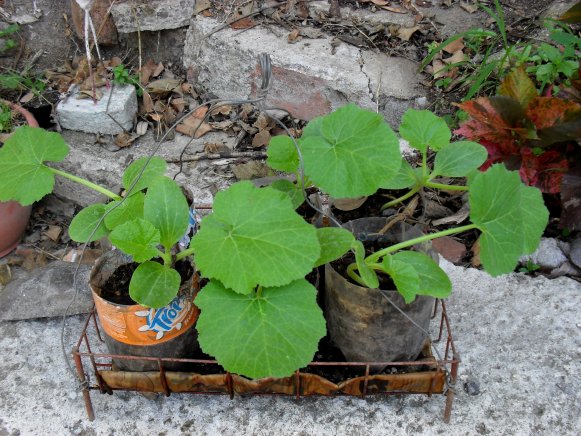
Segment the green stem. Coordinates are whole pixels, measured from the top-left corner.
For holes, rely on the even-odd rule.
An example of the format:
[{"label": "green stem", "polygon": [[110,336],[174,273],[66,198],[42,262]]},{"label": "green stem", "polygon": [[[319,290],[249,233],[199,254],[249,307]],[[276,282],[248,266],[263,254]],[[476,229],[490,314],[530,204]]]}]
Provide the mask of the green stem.
[{"label": "green stem", "polygon": [[262,297],[263,286],[259,285],[256,291],[256,294],[258,298]]},{"label": "green stem", "polygon": [[194,254],[194,250],[193,248],[189,248],[180,252],[176,254],[176,261],[180,260],[186,257]]},{"label": "green stem", "polygon": [[467,186],[455,185],[450,185],[426,181],[425,184],[426,187],[444,190],[459,191],[468,191],[469,188]]},{"label": "green stem", "polygon": [[54,168],[46,166],[46,168],[50,169],[54,174],[59,175],[81,184],[96,191],[109,197],[114,200],[121,200],[122,198],[114,193],[108,190],[85,179],[83,179],[63,171],[58,170]]},{"label": "green stem", "polygon": [[348,266],[346,271],[348,276],[356,282],[361,285],[365,287],[367,287],[367,286],[361,277],[356,273],[355,274],[355,270],[357,267],[356,263],[353,263]]},{"label": "green stem", "polygon": [[426,150],[423,154],[422,152],[422,175],[424,180],[428,179],[427,178],[427,147],[426,145]]},{"label": "green stem", "polygon": [[382,211],[390,207],[400,203],[413,196],[414,195],[422,188],[423,184],[419,184],[419,185],[414,186],[410,191],[402,196],[383,205],[381,208]]},{"label": "green stem", "polygon": [[442,231],[426,235],[396,244],[374,253],[368,257],[365,260],[368,265],[377,262],[381,257],[401,249],[410,247],[414,245],[441,237],[459,233],[478,228],[478,226],[474,224],[467,225]]},{"label": "green stem", "polygon": [[169,266],[173,265],[172,264],[172,258],[170,250],[169,250],[165,247],[164,246],[165,250],[163,252],[158,250],[159,253],[163,261],[164,265]]}]

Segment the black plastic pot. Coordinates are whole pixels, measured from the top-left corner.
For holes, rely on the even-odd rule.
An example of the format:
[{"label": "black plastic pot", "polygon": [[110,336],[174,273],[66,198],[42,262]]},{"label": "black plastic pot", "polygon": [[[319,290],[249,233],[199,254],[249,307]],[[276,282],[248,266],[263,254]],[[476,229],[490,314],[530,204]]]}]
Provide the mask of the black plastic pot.
[{"label": "black plastic pot", "polygon": [[[388,298],[427,332],[434,303],[433,297],[418,296],[414,302],[408,305],[396,290],[378,290],[355,285],[337,272],[331,264],[326,264],[325,269],[325,313],[329,335],[331,339],[349,361],[374,362],[403,361],[413,361],[418,357],[424,344],[429,338],[388,302]],[[373,238],[389,221],[385,218],[363,218],[348,222],[343,226],[360,237],[364,234]],[[386,242],[386,246],[414,238],[422,234],[420,230],[403,223],[399,223],[380,238]],[[437,260],[437,256],[431,248],[423,245],[420,250],[428,253]]]},{"label": "black plastic pot", "polygon": [[[106,344],[110,354],[158,358],[159,357],[182,358],[192,358],[199,349],[195,324],[200,310],[193,304],[197,288],[194,284],[191,265],[189,277],[183,281],[177,297],[166,307],[159,309],[152,309],[136,304],[117,304],[102,298],[104,286],[120,267],[132,264],[132,258],[114,249],[98,259],[91,272],[90,282],[96,309]],[[159,365],[157,361],[137,359],[119,359],[113,359],[114,369],[129,371],[159,371]],[[164,362],[164,370],[187,370],[183,363],[170,363]]]}]

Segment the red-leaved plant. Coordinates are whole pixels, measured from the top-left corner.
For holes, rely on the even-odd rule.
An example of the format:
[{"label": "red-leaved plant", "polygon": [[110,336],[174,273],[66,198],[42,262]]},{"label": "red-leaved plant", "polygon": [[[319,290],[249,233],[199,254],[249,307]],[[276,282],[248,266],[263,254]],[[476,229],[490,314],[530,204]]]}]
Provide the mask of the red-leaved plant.
[{"label": "red-leaved plant", "polygon": [[[537,187],[543,192],[554,194],[561,192],[563,177],[568,170],[577,164],[577,157],[581,149],[578,141],[581,136],[581,104],[572,100],[549,96],[539,96],[534,83],[523,69],[519,68],[508,74],[499,88],[499,95],[492,97],[481,97],[457,105],[470,115],[471,119],[463,123],[454,133],[479,142],[487,148],[489,157],[480,170],[485,170],[494,163],[503,162],[510,169],[519,169],[520,177],[526,184]],[[579,88],[579,79],[573,84]]]}]

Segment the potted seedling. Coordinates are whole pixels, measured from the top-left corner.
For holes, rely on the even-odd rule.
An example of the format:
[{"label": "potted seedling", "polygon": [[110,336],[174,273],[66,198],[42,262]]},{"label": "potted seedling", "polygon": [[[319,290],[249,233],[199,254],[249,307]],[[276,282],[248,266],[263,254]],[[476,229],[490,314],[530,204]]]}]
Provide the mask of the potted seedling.
[{"label": "potted seedling", "polygon": [[[189,253],[177,252],[176,245],[188,228],[189,207],[181,188],[172,180],[165,176],[166,162],[159,158],[141,158],[129,165],[123,175],[122,182],[125,192],[123,197],[89,181],[52,167],[46,163],[63,161],[69,150],[59,133],[23,126],[16,130],[0,151],[0,199],[17,201],[23,205],[30,205],[52,191],[56,176],[66,177],[106,196],[110,200],[105,204],[93,204],[83,209],[74,217],[69,228],[69,236],[76,241],[86,243],[106,237],[122,251],[110,252],[96,264],[91,275],[94,300],[112,352],[142,355],[150,355],[158,351],[163,355],[176,357],[175,350],[189,349],[189,355],[196,349],[194,325],[198,310],[192,303],[191,286],[192,268],[185,262]],[[121,287],[108,287],[112,282]]]},{"label": "potted seedling", "polygon": [[[31,207],[22,205],[15,201],[0,201],[0,257],[4,256],[13,250],[18,244],[22,235],[26,228],[31,212]],[[13,111],[21,115],[29,126],[34,127],[38,127],[38,123],[32,114],[17,104],[0,99],[0,134],[6,134],[9,136],[13,129],[14,121]]]},{"label": "potted seedling", "polygon": [[[416,169],[399,156],[397,137],[378,115],[350,104],[331,114],[312,120],[296,142],[287,137],[272,138],[268,152],[268,163],[275,169],[286,171],[300,171],[299,158],[304,159],[304,177],[301,173],[297,178],[314,184],[333,197],[354,197],[372,194],[380,187],[398,189],[411,188],[408,193],[387,205],[395,204],[408,198],[424,187],[451,190],[468,190],[471,224],[434,233],[412,236],[401,229],[392,237],[381,235],[386,220],[380,219],[371,224],[347,223],[356,238],[345,238],[344,243],[353,249],[342,278],[331,264],[326,266],[326,294],[327,322],[331,338],[350,359],[385,361],[397,358],[413,359],[419,352],[423,343],[421,329],[427,329],[430,302],[424,296],[444,298],[451,292],[451,284],[446,275],[429,254],[429,247],[414,251],[404,250],[412,247],[421,248],[422,244],[439,237],[474,230],[480,231],[480,256],[485,270],[494,276],[513,271],[520,256],[535,251],[548,220],[548,213],[539,190],[521,184],[518,173],[509,171],[502,165],[494,165],[485,172],[475,170],[486,160],[486,149],[471,141],[450,142],[451,134],[444,121],[428,111],[409,110],[405,115],[400,130],[402,137],[421,153],[421,163]],[[377,149],[383,143],[390,148],[382,153],[391,159],[384,173],[378,174]],[[402,340],[403,329],[396,329],[396,338],[389,337],[387,329],[398,324],[404,325],[415,337],[420,330],[420,339]],[[468,178],[467,186],[444,185],[436,180],[439,176]],[[437,153],[433,169],[427,166],[428,147]],[[403,342],[404,350],[384,349],[380,346]],[[404,318],[390,307],[389,301],[410,314]],[[374,338],[360,350],[351,343],[361,342],[364,337]],[[387,276],[392,283],[392,289],[381,289],[380,284]],[[384,247],[364,246],[370,240],[383,242]],[[388,319],[397,315],[397,320],[385,321],[384,314]],[[289,192],[299,188],[289,187]]]}]

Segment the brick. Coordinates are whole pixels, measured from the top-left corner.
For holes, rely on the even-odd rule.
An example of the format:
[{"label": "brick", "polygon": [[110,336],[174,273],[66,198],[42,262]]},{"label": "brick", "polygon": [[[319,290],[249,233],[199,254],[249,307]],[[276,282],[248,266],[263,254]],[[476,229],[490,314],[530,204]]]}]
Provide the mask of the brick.
[{"label": "brick", "polygon": [[137,100],[134,86],[129,85],[100,88],[103,94],[101,99],[95,103],[92,99],[78,99],[75,91],[67,98],[58,103],[56,111],[59,122],[62,128],[92,133],[106,133],[117,134],[127,130],[132,130],[133,122],[137,112]]}]

